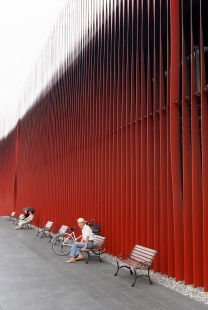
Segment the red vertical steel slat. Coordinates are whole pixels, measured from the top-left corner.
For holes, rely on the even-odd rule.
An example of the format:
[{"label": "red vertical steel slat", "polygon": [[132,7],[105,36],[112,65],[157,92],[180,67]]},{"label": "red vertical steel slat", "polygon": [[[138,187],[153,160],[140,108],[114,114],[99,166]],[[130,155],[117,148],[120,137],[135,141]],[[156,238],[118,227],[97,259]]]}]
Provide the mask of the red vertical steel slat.
[{"label": "red vertical steel slat", "polygon": [[[131,57],[129,49],[129,42],[131,40],[129,32],[131,27],[129,24],[130,21],[129,16],[131,14],[129,7],[129,1],[126,1],[126,7],[125,11],[126,11],[125,21],[127,26],[126,33],[126,71],[125,75],[126,83],[125,82],[126,89],[126,93],[125,100],[126,104],[125,111],[126,115],[125,120],[125,135],[126,145],[125,149],[126,155],[126,173],[125,171],[126,177],[126,208],[125,212],[126,216],[125,224],[126,230],[129,225],[130,225],[131,221],[131,214],[132,210],[131,203],[131,190],[132,186],[131,181],[131,142],[130,138],[131,124],[131,82],[132,84],[130,70],[129,57]],[[133,246],[134,246],[133,241],[129,241],[128,235],[126,233],[125,244],[126,242],[125,253],[130,253],[131,250]]]},{"label": "red vertical steel slat", "polygon": [[142,5],[141,7],[142,13],[142,18],[141,41],[141,181],[142,179],[141,186],[141,223],[140,221],[141,229],[141,245],[146,246],[147,244],[147,109],[146,100],[147,102],[146,95],[146,80],[145,76],[144,57],[144,5],[145,1],[143,0],[141,1]]},{"label": "red vertical steel slat", "polygon": [[[105,46],[103,46],[103,50],[102,67],[102,103],[101,107],[102,111],[102,118],[101,116],[102,122],[102,130],[101,137],[102,135],[101,154],[101,178],[102,176],[101,183],[101,194],[102,192],[101,199],[101,218],[104,219],[105,217],[105,155],[105,136],[104,138],[105,130],[104,124],[105,120],[105,112],[104,114],[105,108],[105,56],[106,58],[105,51]],[[105,39],[106,31],[106,26],[104,22],[104,27],[102,35]],[[102,224],[102,229],[104,235],[106,230],[106,229],[105,225]],[[106,8],[104,6],[104,19],[105,17],[105,10]]]},{"label": "red vertical steel slat", "polygon": [[105,235],[108,236],[108,231],[109,231],[108,227],[108,223],[106,219],[108,210],[108,187],[109,169],[109,165],[108,156],[109,150],[108,141],[109,143],[108,134],[108,82],[109,82],[106,78],[106,77],[108,73],[108,34],[109,30],[108,13],[108,4],[106,1],[105,16],[105,25],[106,23],[105,32],[105,40],[107,41],[105,45],[105,65],[104,92],[104,160],[105,164],[104,181],[104,191],[105,197],[104,202],[105,200],[104,207],[104,223]]},{"label": "red vertical steel slat", "polygon": [[87,99],[86,97],[87,85],[86,85],[88,80],[87,77],[87,66],[88,62],[86,61],[87,55],[87,47],[85,47],[83,54],[83,72],[84,70],[83,79],[83,179],[83,203],[82,210],[86,207],[87,191],[87,185],[86,187],[87,181],[87,176],[86,169],[87,163],[86,164],[87,157],[87,153],[86,155],[87,149],[86,139],[87,127],[87,122],[86,118],[87,112],[86,113],[87,107]]},{"label": "red vertical steel slat", "polygon": [[[170,41],[170,34],[168,30],[167,33],[167,100],[166,104],[167,112],[167,185],[168,183],[167,190],[167,195],[168,217],[168,276],[171,277],[175,277],[175,253],[174,234],[174,230],[173,207],[173,195],[172,186],[171,165],[170,142],[170,60],[171,56]],[[167,17],[168,15],[167,29],[169,29],[170,21],[170,7],[169,0],[167,0]]]},{"label": "red vertical steel slat", "polygon": [[117,238],[121,231],[120,228],[122,223],[121,222],[121,193],[122,195],[121,188],[121,129],[120,131],[121,123],[121,71],[120,65],[121,59],[121,55],[120,57],[122,43],[120,34],[121,30],[121,8],[119,5],[118,10],[118,31],[119,35],[118,42],[118,56],[116,61],[117,61],[118,74],[117,89],[116,88],[117,94],[117,100],[116,104],[117,108],[117,125],[116,129],[117,141],[117,147],[116,145],[117,153],[116,175],[117,180],[116,189],[116,203],[117,213],[116,230],[117,232],[116,237],[118,241],[116,248],[116,255],[119,255],[121,252],[122,242],[122,238]]},{"label": "red vertical steel slat", "polygon": [[200,53],[201,75],[201,124],[202,146],[202,183],[203,205],[203,249],[204,269],[203,273],[204,279],[204,291],[208,293],[208,250],[207,246],[208,240],[208,227],[207,223],[208,213],[208,196],[207,192],[208,184],[208,161],[207,163],[208,155],[208,139],[207,135],[208,131],[208,123],[207,100],[207,92],[208,90],[206,84],[205,68],[204,49],[204,41],[203,37],[206,32],[203,28],[202,12],[203,12],[203,4],[202,0],[200,0]]},{"label": "red vertical steel slat", "polygon": [[[99,51],[98,68],[99,73],[98,90],[98,105],[97,103],[98,111],[98,158],[97,156],[98,164],[98,216],[97,220],[101,222],[101,192],[102,190],[101,185],[101,181],[100,181],[102,176],[101,171],[101,133],[102,135],[101,128],[101,111],[102,107],[101,105],[102,99],[101,101],[102,95],[102,65],[101,50]],[[99,46],[101,46],[102,32],[102,28],[98,33],[98,42]],[[100,17],[99,24],[101,24],[101,19]],[[102,233],[102,226],[101,228],[101,235]]]},{"label": "red vertical steel slat", "polygon": [[[168,276],[171,277],[175,277],[175,254],[174,231],[173,208],[173,198],[172,185],[171,166],[170,143],[170,55],[171,51],[170,46],[170,34],[168,30],[167,31],[167,69],[166,90],[167,88],[166,97],[166,106],[167,110],[166,114],[167,120],[167,196],[168,218]],[[170,0],[166,0],[167,8],[167,29],[169,29],[170,21]]]},{"label": "red vertical steel slat", "polygon": [[[98,97],[99,91],[98,93],[99,79],[99,75],[98,71],[99,65],[99,54],[98,52],[96,56],[96,52],[95,51],[96,59],[96,65],[95,72],[96,76],[95,85],[95,98],[94,100],[95,108],[95,151],[94,156],[95,154],[95,197],[94,214],[94,218],[97,222],[98,220],[98,104],[99,102]],[[96,44],[98,44],[99,34],[99,30],[98,31],[96,35],[96,40],[95,47],[96,49]],[[96,24],[95,28],[98,29],[99,29],[99,21],[99,17],[96,22]],[[99,5],[99,3],[96,4]],[[96,8],[97,10],[97,5]],[[81,157],[80,160],[81,162]]]},{"label": "red vertical steel slat", "polygon": [[141,244],[141,77],[141,68],[140,63],[141,57],[140,53],[141,37],[140,39],[141,31],[141,18],[139,18],[141,15],[141,6],[140,8],[141,2],[137,0],[137,6],[136,10],[137,14],[137,31],[136,54],[136,131],[135,135],[136,145],[136,230],[137,240],[138,244]]},{"label": "red vertical steel slat", "polygon": [[20,122],[19,120],[16,127],[15,144],[15,151],[14,162],[15,160],[14,169],[14,176],[13,187],[14,185],[13,198],[14,210],[15,212],[17,208],[18,184],[18,166],[19,148],[19,138],[20,126]]},{"label": "red vertical steel slat", "polygon": [[[111,191],[111,143],[110,122],[110,116],[111,118],[110,111],[111,98],[110,93],[110,80],[111,68],[110,70],[111,62],[111,25],[110,6],[109,8],[110,4],[108,1],[107,6],[107,11],[106,9],[107,18],[107,69],[106,76],[108,77],[106,85],[106,139],[106,173],[107,171],[106,180],[106,208],[105,212],[106,224],[106,229],[109,233],[111,226],[112,228],[111,219],[112,221],[112,216],[108,217],[111,213],[110,195]],[[108,236],[110,243],[111,241],[111,236]],[[111,250],[111,245],[110,248]]]},{"label": "red vertical steel slat", "polygon": [[156,33],[157,29],[156,10],[156,1],[154,0],[153,8],[154,30],[154,36],[153,59],[154,82],[153,103],[154,125],[154,248],[158,250],[158,255],[154,263],[154,271],[160,271],[160,182],[157,181],[160,180],[160,117],[158,103],[158,81],[156,49],[156,42],[158,34]]},{"label": "red vertical steel slat", "polygon": [[135,64],[134,56],[135,54],[134,37],[138,40],[137,36],[136,38],[137,33],[135,32],[134,25],[134,21],[137,15],[135,11],[137,9],[134,5],[134,1],[132,1],[131,5],[131,9],[130,13],[132,18],[132,23],[128,26],[132,27],[131,42],[132,40],[131,53],[131,69],[130,67],[131,73],[131,106],[130,125],[131,123],[130,132],[130,142],[131,156],[130,160],[131,170],[131,207],[130,230],[130,238],[134,244],[132,245],[131,243],[131,249],[137,241],[137,233],[136,235],[136,239],[135,236],[135,226],[137,225],[136,210],[136,159],[137,161],[136,154],[136,142],[135,138],[136,134],[136,116],[135,112],[136,112],[135,106],[136,104],[135,99],[136,101],[135,94],[136,79]]},{"label": "red vertical steel slat", "polygon": [[154,155],[155,157],[154,150],[153,116],[154,117],[153,111],[153,107],[152,82],[150,53],[152,53],[152,49],[150,45],[150,40],[152,33],[151,27],[153,16],[152,17],[153,12],[152,7],[152,2],[153,1],[149,0],[147,6],[148,31],[147,62],[147,190],[146,188],[147,194],[147,228],[146,226],[147,234],[147,246],[150,248],[154,248],[154,229],[155,225],[154,220],[155,215],[154,210]]},{"label": "red vertical steel slat", "polygon": [[[86,208],[84,210],[84,217],[89,221],[88,217],[90,217],[92,212],[93,194],[93,189],[94,191],[93,184],[93,132],[93,61],[92,57],[93,53],[93,44],[94,40],[93,36],[89,43],[89,56],[88,54],[89,60],[88,81],[88,92],[89,90],[88,97],[88,117],[89,115],[88,122],[89,133],[88,148],[88,196]],[[92,0],[88,1],[89,9],[93,15],[92,6]],[[92,29],[89,29],[89,40],[91,37]]]},{"label": "red vertical steel slat", "polygon": [[[108,128],[109,136],[109,191],[108,208],[111,212],[110,220],[108,224],[108,227],[112,227],[114,222],[113,219],[113,207],[114,183],[113,185],[114,179],[114,136],[113,131],[114,109],[114,100],[113,85],[114,87],[113,81],[114,71],[113,73],[114,68],[113,57],[114,57],[113,50],[113,44],[114,44],[112,39],[113,37],[114,25],[114,14],[113,10],[114,6],[114,1],[110,2],[109,3],[109,14],[110,30],[109,28],[110,33],[109,37],[110,41],[109,70],[109,113],[108,111],[109,117],[109,130]],[[112,253],[113,243],[113,236],[110,236],[110,249]]]},{"label": "red vertical steel slat", "polygon": [[[122,65],[121,86],[121,104],[122,102],[121,111],[121,125],[120,129],[121,135],[121,194],[122,192],[121,199],[121,225],[122,227],[126,227],[126,212],[125,214],[126,208],[126,85],[125,72],[126,74],[125,59],[124,46],[126,43],[126,37],[124,37],[125,30],[124,26],[125,20],[125,7],[126,3],[124,0],[121,5],[121,9],[122,27],[123,41],[121,47],[122,45]],[[129,247],[127,246],[125,241],[125,243],[121,245],[121,250],[124,254],[126,251],[126,247]]]},{"label": "red vertical steel slat", "polygon": [[193,4],[191,0],[191,11],[190,9],[191,17],[190,16],[191,24],[191,116],[192,138],[192,204],[193,226],[193,271],[194,287],[203,286],[203,211],[202,188],[201,160],[200,142],[199,135],[200,135],[199,131],[198,104],[197,100],[196,79],[194,52],[193,24]]},{"label": "red vertical steel slat", "polygon": [[186,54],[185,47],[184,35],[183,4],[182,5],[182,125],[183,157],[183,194],[184,216],[184,279],[186,284],[193,284],[193,252],[192,241],[193,243],[192,234],[192,212],[191,208],[192,202],[191,196],[192,188],[191,186],[192,182],[191,157],[191,145],[190,143],[191,139],[190,135],[189,114],[189,103],[190,101],[188,97],[187,82]]},{"label": "red vertical steel slat", "polygon": [[[87,36],[88,42],[86,49],[86,57],[87,65],[86,67],[88,79],[87,81],[86,90],[86,142],[85,140],[86,148],[86,199],[85,204],[84,215],[82,216],[85,216],[85,213],[89,206],[90,187],[90,183],[89,176],[90,175],[89,168],[90,168],[89,161],[89,156],[90,140],[91,138],[90,133],[91,135],[90,128],[90,107],[89,103],[90,89],[90,79],[89,75],[90,69],[90,44],[89,31]],[[89,0],[87,4],[88,5],[87,10],[89,10]]]},{"label": "red vertical steel slat", "polygon": [[172,0],[170,1],[171,23],[171,68],[170,91],[170,127],[171,165],[172,179],[173,201],[174,229],[175,253],[175,266],[176,280],[183,280],[184,260],[183,229],[183,205],[182,201],[181,180],[180,169],[179,146],[179,109],[178,104],[179,98],[179,83],[175,83],[179,80],[179,73],[180,51],[180,37],[179,20],[180,16],[179,9],[179,0],[176,1]]},{"label": "red vertical steel slat", "polygon": [[[113,43],[112,41],[113,46],[112,55],[112,71],[113,69],[112,76],[112,113],[113,115],[111,132],[112,136],[112,190],[112,195],[111,199],[112,209],[112,223],[116,223],[117,219],[116,216],[117,212],[117,208],[116,201],[117,203],[116,195],[117,181],[118,183],[117,176],[117,142],[117,129],[116,131],[117,125],[117,83],[116,62],[117,57],[116,52],[116,44],[115,39]],[[115,38],[117,29],[116,26],[116,1],[113,1],[113,12],[112,29],[112,33]],[[116,244],[114,247],[113,245],[111,250],[113,255],[117,254],[116,253]],[[114,241],[112,236],[112,245]]]},{"label": "red vertical steel slat", "polygon": [[160,48],[159,63],[160,67],[159,68],[160,72],[159,79],[159,97],[160,105],[159,109],[160,113],[160,138],[159,136],[160,142],[160,246],[160,268],[161,274],[168,274],[168,264],[167,255],[168,257],[167,244],[167,129],[166,124],[167,126],[166,119],[167,115],[166,114],[165,98],[164,83],[165,75],[164,71],[163,54],[164,52],[162,44],[162,18],[164,18],[162,15],[162,8],[163,2],[160,0]]}]

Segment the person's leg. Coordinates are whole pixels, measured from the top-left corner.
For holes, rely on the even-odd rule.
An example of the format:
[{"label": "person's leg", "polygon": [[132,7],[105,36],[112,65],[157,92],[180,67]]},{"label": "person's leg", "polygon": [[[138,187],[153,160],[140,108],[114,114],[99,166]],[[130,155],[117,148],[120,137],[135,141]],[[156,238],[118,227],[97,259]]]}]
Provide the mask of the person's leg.
[{"label": "person's leg", "polygon": [[70,263],[77,261],[76,260],[76,256],[80,254],[81,251],[79,250],[85,246],[85,243],[83,242],[75,242],[72,247],[70,252],[70,256],[71,258],[65,262]]},{"label": "person's leg", "polygon": [[21,227],[25,222],[26,221],[19,221],[18,226],[14,228],[16,229],[20,229]]},{"label": "person's leg", "polygon": [[75,242],[72,247],[71,251],[70,252],[70,257],[75,257],[79,254],[80,254],[81,251],[79,250],[85,246],[85,243],[83,242]]},{"label": "person's leg", "polygon": [[[82,252],[79,250],[80,254],[77,256],[76,261],[83,260],[84,259],[84,255],[80,253]],[[94,243],[94,242],[89,241],[88,244],[87,248],[90,249],[93,247]],[[84,244],[83,248],[85,246]]]}]

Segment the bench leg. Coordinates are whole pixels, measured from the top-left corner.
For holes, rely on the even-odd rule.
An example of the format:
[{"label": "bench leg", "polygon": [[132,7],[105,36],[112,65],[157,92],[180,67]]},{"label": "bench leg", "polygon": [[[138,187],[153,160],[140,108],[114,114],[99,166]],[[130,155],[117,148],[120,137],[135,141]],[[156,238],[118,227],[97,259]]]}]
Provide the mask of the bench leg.
[{"label": "bench leg", "polygon": [[148,271],[148,275],[144,274],[137,275],[136,268],[134,271],[135,276],[135,280],[133,284],[131,286],[133,287],[136,282],[137,278],[141,277],[145,277],[149,279],[149,283],[152,285],[153,285],[153,281],[152,283],[149,273],[149,269],[146,271]]},{"label": "bench leg", "polygon": [[149,268],[148,270],[148,276],[150,284],[153,285],[153,283],[150,278],[149,272]]},{"label": "bench leg", "polygon": [[[102,253],[99,249],[97,252],[93,251],[91,251],[94,255],[92,255],[92,257],[96,257],[99,258],[100,262],[101,263],[102,263],[101,256],[101,255],[103,252]],[[87,265],[91,257],[90,252],[90,251],[86,251],[88,255],[88,261],[87,259],[86,263]]]},{"label": "bench leg", "polygon": [[49,232],[49,238],[50,236],[49,243],[51,243],[51,242],[53,238],[53,237]]},{"label": "bench leg", "polygon": [[125,268],[129,269],[130,273],[130,274],[134,274],[133,273],[130,267],[125,265],[121,266],[120,267],[118,261],[116,261],[117,263],[117,270],[115,274],[113,275],[116,276],[117,276],[119,269],[124,268]]},{"label": "bench leg", "polygon": [[135,278],[135,280],[131,286],[131,287],[135,287],[134,286],[138,277],[136,271],[137,270],[134,270]]},{"label": "bench leg", "polygon": [[38,231],[38,232],[36,236],[38,236],[40,232],[39,228]]},{"label": "bench leg", "polygon": [[87,251],[88,259],[86,262],[87,265],[91,257],[89,251]]},{"label": "bench leg", "polygon": [[97,255],[100,261],[101,264],[102,262],[100,254],[101,254],[100,250],[99,249],[98,254],[92,251],[92,253],[96,256]]},{"label": "bench leg", "polygon": [[116,276],[117,276],[118,272],[120,268],[118,261],[116,261],[117,265],[117,270],[115,274],[113,275]]}]

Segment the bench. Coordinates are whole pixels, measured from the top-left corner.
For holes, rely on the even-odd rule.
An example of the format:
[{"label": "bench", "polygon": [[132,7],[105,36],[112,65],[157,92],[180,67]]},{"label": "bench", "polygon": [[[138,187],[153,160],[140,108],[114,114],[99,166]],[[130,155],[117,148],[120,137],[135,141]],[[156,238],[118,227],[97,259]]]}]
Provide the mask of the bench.
[{"label": "bench", "polygon": [[12,221],[16,212],[12,212],[11,214],[7,216],[6,220],[8,221]]},{"label": "bench", "polygon": [[11,220],[13,220],[13,224],[17,225],[20,219],[21,220],[24,216],[24,214],[20,214],[19,217],[15,217]]},{"label": "bench", "polygon": [[[136,282],[137,278],[141,276],[147,277],[149,280],[150,284],[153,284],[150,278],[149,271],[154,258],[157,252],[156,250],[151,249],[139,245],[135,245],[130,255],[123,254],[118,257],[117,264],[118,269],[114,276],[117,276],[119,269],[124,267],[129,269],[130,270],[130,274],[134,274],[133,273],[134,270],[135,279],[132,285],[131,284],[132,288]],[[137,274],[137,270],[147,270],[147,274]]]},{"label": "bench", "polygon": [[66,232],[68,228],[68,226],[62,225],[58,231],[51,231],[49,237],[50,237],[49,244],[55,236],[59,234],[63,234],[63,236]]},{"label": "bench", "polygon": [[47,232],[50,237],[50,230],[53,224],[53,222],[49,221],[48,221],[44,227],[38,227],[38,232],[36,236],[38,236],[41,231],[42,234],[41,238],[44,236],[42,235],[46,236],[47,236]]},{"label": "bench", "polygon": [[23,224],[22,227],[24,229],[32,229],[31,222],[32,224],[32,220],[30,221],[29,221]]},{"label": "bench", "polygon": [[[101,254],[103,254],[105,250],[102,250],[103,245],[106,239],[107,238],[99,235],[94,235],[94,244],[92,248],[91,249],[87,249],[81,252],[86,252],[88,256],[88,260],[86,262],[87,265],[91,257],[95,257],[99,258],[100,262],[102,262],[101,258]],[[91,254],[93,253],[94,255]]]}]

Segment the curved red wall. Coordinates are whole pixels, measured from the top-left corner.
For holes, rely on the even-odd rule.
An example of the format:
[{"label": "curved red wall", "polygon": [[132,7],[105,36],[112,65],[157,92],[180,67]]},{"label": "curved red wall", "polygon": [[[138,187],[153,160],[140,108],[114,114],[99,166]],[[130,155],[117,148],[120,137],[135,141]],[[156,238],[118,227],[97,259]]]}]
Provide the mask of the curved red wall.
[{"label": "curved red wall", "polygon": [[[158,253],[154,262],[154,270],[198,286],[203,286],[208,291],[207,247],[208,235],[207,221],[208,209],[208,160],[207,71],[204,38],[206,2],[200,1],[192,7],[192,1],[184,1],[184,7],[179,0],[138,0],[133,1],[123,1],[61,78],[42,99],[37,102],[9,135],[0,142],[0,214],[5,215],[14,211],[20,213],[22,208],[29,205],[35,209],[35,225],[43,225],[48,220],[54,221],[54,228],[58,228],[63,224],[74,227],[79,216],[89,220],[93,218],[101,223],[101,233],[107,237],[106,251],[114,255],[130,252],[135,243],[156,249]],[[196,80],[194,48],[197,42],[200,53],[200,94],[196,92]],[[200,17],[197,21],[200,32],[199,38],[195,36],[196,20],[192,20],[192,10],[198,10]],[[187,55],[190,51],[192,61],[187,65]],[[189,36],[189,48],[185,45]],[[187,32],[187,19],[190,24]],[[187,72],[191,72],[190,79]]]}]

